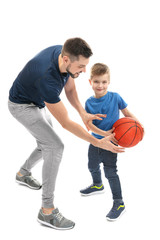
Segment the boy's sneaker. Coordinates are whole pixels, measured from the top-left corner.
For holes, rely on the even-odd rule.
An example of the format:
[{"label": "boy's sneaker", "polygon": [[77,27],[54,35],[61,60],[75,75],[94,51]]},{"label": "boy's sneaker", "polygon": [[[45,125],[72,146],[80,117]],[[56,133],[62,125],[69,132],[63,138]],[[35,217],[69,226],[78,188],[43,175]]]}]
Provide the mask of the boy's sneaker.
[{"label": "boy's sneaker", "polygon": [[62,216],[63,215],[59,212],[58,208],[57,208],[52,211],[52,214],[48,215],[44,214],[41,208],[38,215],[38,222],[47,226],[51,227],[55,229],[61,230],[65,230],[72,229],[75,225],[75,223],[69,220]]},{"label": "boy's sneaker", "polygon": [[104,188],[103,184],[99,185],[92,184],[92,185],[82,190],[80,190],[81,195],[83,196],[87,196],[95,194],[99,194],[104,192]]},{"label": "boy's sneaker", "polygon": [[16,174],[16,182],[20,184],[25,185],[32,189],[38,190],[42,187],[40,183],[35,179],[32,177],[31,172],[29,175],[19,176],[20,175]]},{"label": "boy's sneaker", "polygon": [[119,217],[120,219],[120,217],[125,211],[125,206],[123,202],[122,203],[114,201],[113,206],[109,213],[107,215],[107,217],[106,215],[107,220],[112,221],[116,221]]}]

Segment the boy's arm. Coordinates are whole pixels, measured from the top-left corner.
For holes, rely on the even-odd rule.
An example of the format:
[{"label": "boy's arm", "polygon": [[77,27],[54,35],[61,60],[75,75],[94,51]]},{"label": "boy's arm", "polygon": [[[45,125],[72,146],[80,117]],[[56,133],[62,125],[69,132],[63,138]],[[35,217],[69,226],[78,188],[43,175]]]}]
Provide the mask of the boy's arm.
[{"label": "boy's arm", "polygon": [[[104,131],[96,127],[92,122],[91,120],[90,122],[89,120],[88,125],[91,131],[99,135],[104,136],[108,136],[113,133],[114,129],[114,128],[108,131]],[[136,115],[134,115],[126,108],[125,108],[121,110],[124,116],[126,117],[130,117],[134,119],[135,121],[139,122],[142,127],[143,127],[143,126],[135,116]]]},{"label": "boy's arm", "polygon": [[91,131],[99,135],[104,136],[108,136],[113,133],[113,130],[115,129],[112,129],[108,131],[101,130],[101,129],[96,127],[92,122],[93,121],[89,121],[88,124],[89,127]]},{"label": "boy's arm", "polygon": [[137,118],[126,108],[125,108],[121,110],[124,116],[126,117],[130,117],[137,121],[142,127],[143,129],[143,137],[145,133],[144,128],[143,126]]},{"label": "boy's arm", "polygon": [[[96,127],[92,122],[93,121],[89,121],[88,124],[89,127],[91,131],[101,136],[104,136],[105,137],[110,135],[113,134],[114,128],[111,129],[107,131],[104,131],[99,128]],[[112,141],[113,143],[118,144],[118,142],[115,138],[114,136],[112,139]]]},{"label": "boy's arm", "polygon": [[134,119],[141,124],[137,118],[129,111],[127,107],[121,110],[121,111],[125,117],[130,117]]}]

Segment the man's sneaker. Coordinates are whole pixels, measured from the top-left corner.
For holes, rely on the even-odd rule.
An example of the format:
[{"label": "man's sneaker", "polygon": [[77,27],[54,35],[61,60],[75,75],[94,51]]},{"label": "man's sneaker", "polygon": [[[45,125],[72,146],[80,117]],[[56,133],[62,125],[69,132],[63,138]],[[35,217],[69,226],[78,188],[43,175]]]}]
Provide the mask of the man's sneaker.
[{"label": "man's sneaker", "polygon": [[83,196],[87,196],[95,194],[99,194],[104,192],[104,188],[103,184],[99,185],[92,184],[92,185],[82,190],[80,190],[81,195]]},{"label": "man's sneaker", "polygon": [[32,189],[38,190],[39,189],[42,187],[40,183],[35,179],[32,177],[31,172],[29,175],[19,176],[20,175],[16,174],[16,182],[20,184],[25,185]]},{"label": "man's sneaker", "polygon": [[65,230],[72,229],[75,225],[75,223],[70,220],[69,220],[62,216],[63,215],[59,212],[58,208],[57,208],[52,211],[52,214],[48,215],[44,214],[41,208],[38,215],[38,222],[47,226],[51,227],[55,229],[61,230]]},{"label": "man's sneaker", "polygon": [[114,201],[113,206],[109,213],[108,213],[106,217],[108,219],[106,220],[112,221],[116,221],[119,217],[120,219],[120,217],[125,211],[125,207],[124,203],[122,203]]}]

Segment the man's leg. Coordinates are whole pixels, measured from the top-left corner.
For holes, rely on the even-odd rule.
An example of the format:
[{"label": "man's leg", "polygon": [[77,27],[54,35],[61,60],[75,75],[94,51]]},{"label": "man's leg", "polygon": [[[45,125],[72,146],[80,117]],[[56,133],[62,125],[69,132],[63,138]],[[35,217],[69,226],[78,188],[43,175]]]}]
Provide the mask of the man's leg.
[{"label": "man's leg", "polygon": [[37,144],[37,148],[34,149],[36,150],[34,150],[26,161],[20,169],[18,174],[21,176],[28,175],[33,167],[41,160],[42,160],[42,152],[39,146],[38,147],[38,142]]},{"label": "man's leg", "polygon": [[[37,146],[26,161],[22,166],[20,169],[19,173],[18,171],[19,176],[27,175],[29,174],[31,169],[40,161],[42,160],[42,151],[39,143],[37,140]],[[51,127],[53,127],[50,115],[49,116],[46,112],[46,109],[44,109],[43,112],[43,117],[47,120]]]},{"label": "man's leg", "polygon": [[[60,139],[54,131],[52,127],[46,118],[45,110],[39,108],[32,104],[16,104],[9,102],[9,109],[12,114],[20,123],[24,125],[27,129],[35,138],[38,143],[39,147],[41,150],[42,156],[44,161],[42,173],[42,208],[54,208],[53,201],[54,197],[53,194],[55,187],[55,183],[58,171],[59,166],[62,156],[64,146]],[[29,158],[27,162],[23,165],[27,165],[27,169],[25,166],[24,169],[28,172],[38,160],[39,156],[37,154],[37,149],[35,158]]]},{"label": "man's leg", "polygon": [[[38,216],[38,221],[43,224],[51,227],[57,229],[70,229],[74,227],[75,223],[67,219],[61,214],[57,208],[55,210],[53,203],[54,197],[53,193],[54,193],[56,179],[60,162],[62,157],[64,146],[60,139],[54,131],[51,125],[46,117],[45,109],[40,109],[32,104],[28,105],[27,104],[19,105],[9,102],[9,109],[13,116],[28,129],[28,130],[35,138],[38,143],[38,146],[41,151],[42,157],[44,161],[42,173],[42,209],[40,209]],[[41,157],[40,152],[37,152],[37,148],[31,155],[24,167],[25,170],[30,170],[37,161]]]}]

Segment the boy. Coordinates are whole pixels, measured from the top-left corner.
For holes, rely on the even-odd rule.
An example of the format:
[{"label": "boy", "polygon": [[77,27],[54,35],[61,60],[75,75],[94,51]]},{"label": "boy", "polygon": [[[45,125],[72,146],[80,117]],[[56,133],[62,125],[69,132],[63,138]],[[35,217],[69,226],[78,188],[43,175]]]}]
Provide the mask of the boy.
[{"label": "boy", "polygon": [[[89,81],[95,94],[86,101],[86,111],[93,114],[98,113],[107,115],[108,116],[101,121],[95,120],[89,122],[89,126],[93,136],[99,139],[109,135],[113,132],[112,126],[119,118],[119,111],[120,109],[125,117],[131,117],[138,121],[134,115],[127,109],[127,105],[125,101],[121,97],[118,93],[110,92],[108,91],[108,87],[110,83],[110,72],[108,67],[105,64],[95,63],[91,69],[91,75]],[[94,146],[90,144],[88,154],[89,161],[88,163],[88,167],[93,179],[93,184],[85,189],[81,190],[80,192],[82,196],[86,196],[101,193],[105,190],[101,178],[100,163],[103,163],[105,176],[108,180],[111,189],[114,202],[111,211],[106,215],[107,220],[113,221],[117,220],[124,211],[125,207],[122,197],[121,185],[119,178],[117,174],[117,168],[116,164],[117,160],[117,154]],[[114,142],[116,145],[117,143],[115,140]]]}]

